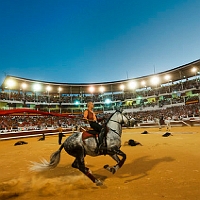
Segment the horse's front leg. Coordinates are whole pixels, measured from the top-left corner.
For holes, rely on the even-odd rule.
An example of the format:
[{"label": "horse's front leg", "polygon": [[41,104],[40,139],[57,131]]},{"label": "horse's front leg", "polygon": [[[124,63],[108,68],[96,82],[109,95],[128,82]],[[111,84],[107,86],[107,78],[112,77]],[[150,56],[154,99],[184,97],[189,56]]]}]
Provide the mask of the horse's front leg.
[{"label": "horse's front leg", "polygon": [[[112,167],[108,165],[105,165],[104,168],[114,174],[114,172],[115,174],[117,170],[122,167],[126,159],[126,154],[119,149],[118,150],[114,150],[114,152],[111,152],[113,153],[109,155],[118,163],[116,165]],[[121,161],[118,156],[118,155],[122,157]],[[113,154],[114,153],[116,154]]]}]

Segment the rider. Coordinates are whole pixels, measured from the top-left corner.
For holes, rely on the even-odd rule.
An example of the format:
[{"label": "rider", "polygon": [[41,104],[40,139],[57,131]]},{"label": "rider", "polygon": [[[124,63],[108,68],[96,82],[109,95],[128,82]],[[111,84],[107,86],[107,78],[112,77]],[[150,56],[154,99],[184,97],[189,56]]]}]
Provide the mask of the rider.
[{"label": "rider", "polygon": [[[94,106],[93,101],[92,103],[91,101],[87,103],[87,110],[84,111],[84,114],[83,119],[88,121],[90,125],[91,128],[97,132],[99,136],[101,135],[99,134],[104,132],[104,129],[102,125],[101,125],[97,122],[97,118],[93,110]],[[103,141],[103,137],[99,137],[99,148],[100,148],[103,142],[102,139]]]}]

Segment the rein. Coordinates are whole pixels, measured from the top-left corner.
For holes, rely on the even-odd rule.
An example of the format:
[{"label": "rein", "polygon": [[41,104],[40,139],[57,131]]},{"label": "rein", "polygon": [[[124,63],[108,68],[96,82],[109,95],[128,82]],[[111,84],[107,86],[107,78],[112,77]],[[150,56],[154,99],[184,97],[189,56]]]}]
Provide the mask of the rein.
[{"label": "rein", "polygon": [[121,125],[122,123],[119,122],[115,120],[110,119],[109,121],[112,121],[117,123]]},{"label": "rein", "polygon": [[112,131],[119,136],[121,135],[115,130],[110,128],[111,132]]}]

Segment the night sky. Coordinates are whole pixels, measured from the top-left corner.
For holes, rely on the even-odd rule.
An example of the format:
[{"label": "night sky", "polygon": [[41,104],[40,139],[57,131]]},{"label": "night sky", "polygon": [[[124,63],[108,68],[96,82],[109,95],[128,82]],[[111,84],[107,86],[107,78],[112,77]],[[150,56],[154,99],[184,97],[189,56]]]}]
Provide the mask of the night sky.
[{"label": "night sky", "polygon": [[200,58],[200,0],[139,0],[0,0],[0,85],[6,74],[16,76],[32,79],[55,82],[72,83],[85,83],[114,81],[137,77],[154,73],[168,70],[193,61]]}]

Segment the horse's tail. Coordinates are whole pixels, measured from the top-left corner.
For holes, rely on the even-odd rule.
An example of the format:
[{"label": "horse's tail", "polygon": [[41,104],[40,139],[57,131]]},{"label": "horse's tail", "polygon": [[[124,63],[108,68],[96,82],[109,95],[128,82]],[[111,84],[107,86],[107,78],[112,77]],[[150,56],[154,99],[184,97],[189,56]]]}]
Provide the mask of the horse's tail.
[{"label": "horse's tail", "polygon": [[32,164],[30,168],[31,171],[44,171],[46,170],[55,168],[59,163],[60,161],[60,154],[64,146],[64,142],[57,151],[51,154],[53,155],[50,156],[50,160],[49,162],[45,159],[41,159],[41,163],[33,162],[31,162]]}]

